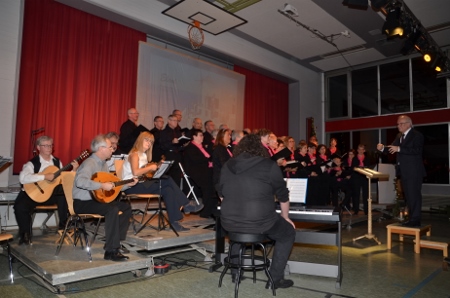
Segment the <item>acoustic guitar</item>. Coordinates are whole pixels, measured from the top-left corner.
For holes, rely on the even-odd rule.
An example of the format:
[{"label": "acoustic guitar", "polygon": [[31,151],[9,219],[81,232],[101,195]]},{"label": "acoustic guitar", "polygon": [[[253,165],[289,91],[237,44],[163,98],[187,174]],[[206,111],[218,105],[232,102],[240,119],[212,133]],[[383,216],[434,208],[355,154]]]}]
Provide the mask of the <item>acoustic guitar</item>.
[{"label": "acoustic guitar", "polygon": [[[61,184],[61,179],[60,174],[64,171],[68,171],[72,166],[70,162],[69,164],[60,169],[53,165],[48,167],[38,174],[42,175],[54,173],[54,178],[52,181],[44,180],[32,183],[28,183],[23,185],[24,190],[30,198],[36,202],[41,203],[45,202],[49,199],[57,185]],[[85,150],[74,160],[78,162],[86,158],[90,154],[88,150]]]},{"label": "acoustic guitar", "polygon": [[[94,197],[98,201],[102,203],[109,203],[114,201],[119,194],[121,190],[123,185],[130,183],[134,181],[134,179],[121,180],[116,176],[110,173],[106,172],[98,172],[93,175],[91,179],[96,182],[104,183],[106,182],[110,182],[114,184],[114,187],[109,191],[101,189],[91,191]],[[137,178],[140,182],[146,179],[146,176],[141,176]]]}]

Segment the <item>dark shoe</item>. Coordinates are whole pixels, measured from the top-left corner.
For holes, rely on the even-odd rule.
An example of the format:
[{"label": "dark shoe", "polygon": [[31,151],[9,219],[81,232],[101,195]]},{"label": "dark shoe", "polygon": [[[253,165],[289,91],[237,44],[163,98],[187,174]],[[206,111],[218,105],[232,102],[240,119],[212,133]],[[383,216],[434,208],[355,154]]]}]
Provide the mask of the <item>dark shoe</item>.
[{"label": "dark shoe", "polygon": [[31,243],[31,240],[30,233],[22,233],[20,238],[19,241],[19,245],[23,244],[28,245],[32,244]]},{"label": "dark shoe", "polygon": [[412,220],[404,222],[401,225],[405,227],[420,227],[421,225],[420,221],[417,221]]},{"label": "dark shoe", "polygon": [[[294,282],[292,280],[286,279],[281,279],[279,280],[274,282],[275,289],[282,288],[288,288],[292,286],[293,286]],[[271,286],[270,279],[266,284],[266,289],[272,288]]]},{"label": "dark shoe", "polygon": [[191,229],[183,227],[178,221],[172,223],[171,224],[175,231],[180,232],[187,232]]},{"label": "dark shoe", "polygon": [[198,212],[203,209],[204,206],[201,202],[198,206],[195,200],[191,200],[189,203],[184,206],[183,205],[183,210],[185,214],[190,214],[191,212],[194,213]]},{"label": "dark shoe", "polygon": [[129,259],[129,257],[128,256],[124,256],[119,250],[115,250],[113,251],[105,251],[104,258],[105,260],[118,261],[125,261]]},{"label": "dark shoe", "polygon": [[119,252],[122,254],[128,254],[131,252],[123,245],[121,245],[120,249],[119,247]]},{"label": "dark shoe", "polygon": [[353,214],[354,215],[358,215],[358,212],[360,211],[355,211],[354,209]]}]

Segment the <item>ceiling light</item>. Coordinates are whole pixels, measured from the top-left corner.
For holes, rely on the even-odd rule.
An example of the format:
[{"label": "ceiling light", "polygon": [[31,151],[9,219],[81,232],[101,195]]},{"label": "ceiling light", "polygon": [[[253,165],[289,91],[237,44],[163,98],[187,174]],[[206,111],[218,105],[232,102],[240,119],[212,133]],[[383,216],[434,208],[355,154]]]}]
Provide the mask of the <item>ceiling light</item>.
[{"label": "ceiling light", "polygon": [[427,51],[423,51],[423,59],[426,60],[424,61],[428,63],[430,62],[435,58],[436,54],[431,50],[425,50]]},{"label": "ceiling light", "polygon": [[386,19],[381,31],[389,37],[402,36],[404,31],[404,30],[401,23],[401,18],[402,12],[400,8],[401,7],[395,7],[389,10]]}]

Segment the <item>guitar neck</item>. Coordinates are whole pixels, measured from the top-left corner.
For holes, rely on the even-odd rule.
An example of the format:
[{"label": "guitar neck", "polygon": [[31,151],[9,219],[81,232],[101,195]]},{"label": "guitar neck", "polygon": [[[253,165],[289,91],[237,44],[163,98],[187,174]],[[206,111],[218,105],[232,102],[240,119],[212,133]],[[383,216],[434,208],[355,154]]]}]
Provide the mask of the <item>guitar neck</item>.
[{"label": "guitar neck", "polygon": [[[61,172],[67,171],[72,167],[73,167],[71,163],[68,164],[54,173],[54,177],[56,178],[57,177],[61,174]],[[80,156],[75,159],[74,161],[79,162],[88,155],[88,151],[86,150],[82,152]]]},{"label": "guitar neck", "polygon": [[[134,181],[134,179],[128,179],[124,180],[114,182],[111,183],[113,183],[115,187],[123,185],[130,183]],[[143,177],[138,177],[139,180],[143,179],[141,178]]]}]

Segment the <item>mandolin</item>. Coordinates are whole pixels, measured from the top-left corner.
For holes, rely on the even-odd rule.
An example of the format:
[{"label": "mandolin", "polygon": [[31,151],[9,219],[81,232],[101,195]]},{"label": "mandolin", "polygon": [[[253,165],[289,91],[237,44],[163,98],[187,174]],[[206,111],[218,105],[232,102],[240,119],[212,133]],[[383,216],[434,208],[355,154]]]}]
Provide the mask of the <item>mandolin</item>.
[{"label": "mandolin", "polygon": [[[61,184],[61,179],[60,174],[64,171],[68,171],[72,166],[70,162],[69,164],[60,169],[55,166],[49,166],[37,175],[42,175],[54,173],[54,178],[52,181],[44,180],[32,183],[28,183],[23,185],[24,190],[30,198],[36,202],[41,203],[45,202],[49,199],[57,185]],[[85,150],[74,160],[78,162],[86,158],[90,154],[88,150]]]},{"label": "mandolin", "polygon": [[[134,181],[134,179],[120,180],[116,175],[106,172],[98,172],[93,175],[91,179],[96,182],[104,183],[106,182],[110,182],[114,184],[114,188],[108,191],[101,189],[93,190],[92,193],[96,200],[102,203],[109,203],[115,200],[124,185],[130,183]],[[137,178],[140,182],[146,179],[146,176],[141,176]]]},{"label": "mandolin", "polygon": [[[148,179],[152,179],[154,175],[159,168],[166,159],[165,155],[162,155],[161,158],[162,159],[158,162],[151,162],[148,164],[157,164],[157,170],[155,171],[150,171],[145,174],[146,178]],[[144,167],[147,165],[142,166]]]}]

